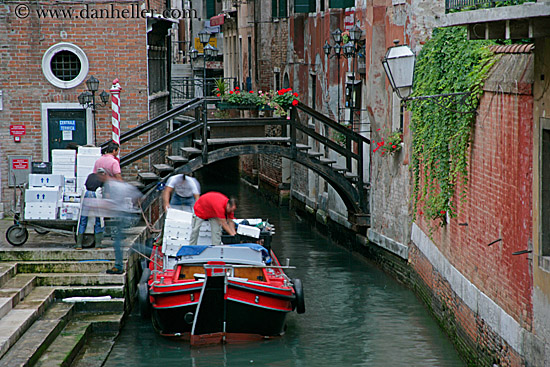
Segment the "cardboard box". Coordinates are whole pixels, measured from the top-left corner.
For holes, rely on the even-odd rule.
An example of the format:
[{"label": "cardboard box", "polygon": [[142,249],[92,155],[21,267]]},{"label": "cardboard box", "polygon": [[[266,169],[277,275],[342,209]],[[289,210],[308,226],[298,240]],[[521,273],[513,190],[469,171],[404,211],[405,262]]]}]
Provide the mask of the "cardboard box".
[{"label": "cardboard box", "polygon": [[61,187],[31,187],[25,190],[25,203],[40,202],[44,202],[55,203],[60,200],[62,200],[62,192]]},{"label": "cardboard box", "polygon": [[32,203],[28,203],[25,205],[24,218],[27,219],[44,219],[53,220],[57,219],[57,207],[56,203],[42,203],[34,202]]},{"label": "cardboard box", "polygon": [[64,186],[64,176],[59,174],[29,174],[29,186],[34,187],[49,186],[47,187]]},{"label": "cardboard box", "polygon": [[70,203],[64,202],[61,207],[59,211],[59,218],[62,220],[77,220],[79,219],[80,211],[80,204],[78,203]]},{"label": "cardboard box", "polygon": [[93,167],[94,166],[96,161],[98,160],[99,156],[87,155],[78,155],[77,160],[77,168],[83,166],[89,166]]}]

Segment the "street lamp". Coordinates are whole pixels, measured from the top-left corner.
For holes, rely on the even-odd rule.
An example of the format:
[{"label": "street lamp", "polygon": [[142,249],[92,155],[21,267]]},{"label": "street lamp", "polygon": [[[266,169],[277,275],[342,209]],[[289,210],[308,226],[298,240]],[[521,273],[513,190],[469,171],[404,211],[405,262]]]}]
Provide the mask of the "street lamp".
[{"label": "street lamp", "polygon": [[[96,107],[95,94],[98,90],[100,81],[92,75],[86,82],[86,84],[88,91],[84,91],[78,96],[78,100],[81,105],[86,109],[91,107],[92,111],[93,118],[94,134],[94,144],[97,145],[96,126]],[[106,105],[109,101],[109,94],[103,90],[99,95],[101,100],[100,106]]]},{"label": "street lamp", "polygon": [[[340,59],[342,50],[342,46],[340,45],[342,41],[342,32],[338,27],[335,31],[331,32],[331,35],[335,44],[331,47],[327,40],[325,41],[325,45],[323,46],[323,50],[326,56],[330,57],[336,57],[338,60],[337,65],[338,63],[338,80],[337,84],[338,88],[338,96],[337,100],[338,104],[337,116],[338,124],[340,121],[340,101],[341,97],[340,92]],[[330,55],[332,49],[334,49],[334,55]]]},{"label": "street lamp", "polygon": [[[408,45],[399,45],[399,40],[394,40],[395,46],[389,48],[385,56],[382,60],[383,67],[393,90],[403,102],[415,100],[442,99],[446,99],[455,104],[467,104],[466,98],[471,92],[460,92],[423,96],[411,97],[414,77],[415,59],[415,55]],[[451,97],[462,96],[458,102],[451,100]],[[463,113],[470,113],[476,110],[472,110]],[[444,108],[446,108],[444,104],[438,103]]]},{"label": "street lamp", "polygon": [[356,103],[355,98],[355,72],[356,56],[361,51],[361,47],[359,42],[362,34],[362,30],[355,24],[349,29],[349,35],[350,41],[346,43],[343,47],[344,56],[349,59],[349,58],[353,58],[352,67],[352,86],[350,92],[350,117],[349,124],[351,129],[354,130],[354,120],[353,111]]}]

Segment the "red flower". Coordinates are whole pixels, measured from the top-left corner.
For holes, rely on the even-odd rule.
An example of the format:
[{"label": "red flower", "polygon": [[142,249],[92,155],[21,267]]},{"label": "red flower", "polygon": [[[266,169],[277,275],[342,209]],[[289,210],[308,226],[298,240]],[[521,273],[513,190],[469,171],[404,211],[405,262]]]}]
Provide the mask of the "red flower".
[{"label": "red flower", "polygon": [[279,94],[277,95],[281,95],[284,94],[283,90],[279,90],[277,93]]},{"label": "red flower", "polygon": [[252,94],[254,93],[251,89],[251,91],[248,92]]},{"label": "red flower", "polygon": [[298,97],[298,93],[294,92],[296,93],[293,93],[294,98],[295,97]]},{"label": "red flower", "polygon": [[294,99],[292,102],[292,105],[295,106],[298,104],[298,100]]},{"label": "red flower", "polygon": [[443,215],[447,212],[445,210],[441,210],[440,213],[441,214]]},{"label": "red flower", "polygon": [[230,94],[233,94],[233,91],[230,91]]},{"label": "red flower", "polygon": [[381,129],[382,128],[378,128],[377,131],[380,131]]},{"label": "red flower", "polygon": [[419,215],[423,215],[423,211],[421,209],[419,212]]},{"label": "red flower", "polygon": [[396,145],[392,145],[392,148],[395,149],[396,147]]},{"label": "red flower", "polygon": [[216,96],[219,97],[222,95],[219,93],[217,93]]},{"label": "red flower", "polygon": [[238,89],[239,91],[239,87],[235,87],[236,92]]}]

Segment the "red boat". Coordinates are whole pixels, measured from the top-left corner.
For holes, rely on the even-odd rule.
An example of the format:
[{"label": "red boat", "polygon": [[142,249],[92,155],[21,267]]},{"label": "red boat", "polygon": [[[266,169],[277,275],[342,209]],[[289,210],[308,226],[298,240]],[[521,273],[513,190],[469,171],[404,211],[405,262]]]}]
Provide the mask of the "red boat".
[{"label": "red boat", "polygon": [[[295,310],[299,313],[305,313],[303,289],[300,279],[290,279],[283,270],[293,267],[281,265],[272,250],[270,244],[273,231],[266,226],[260,228],[242,224],[237,227],[237,233],[245,233],[245,239],[255,239],[257,243],[242,243],[211,245],[190,246],[185,243],[191,231],[183,224],[191,220],[179,221],[178,230],[183,244],[179,247],[170,242],[167,216],[163,246],[154,246],[149,263],[149,268],[145,270],[138,287],[141,314],[151,313],[154,328],[163,336],[180,337],[190,340],[191,345],[196,345],[253,340],[284,335],[286,314]],[[209,236],[201,234],[203,242],[210,241]]]}]

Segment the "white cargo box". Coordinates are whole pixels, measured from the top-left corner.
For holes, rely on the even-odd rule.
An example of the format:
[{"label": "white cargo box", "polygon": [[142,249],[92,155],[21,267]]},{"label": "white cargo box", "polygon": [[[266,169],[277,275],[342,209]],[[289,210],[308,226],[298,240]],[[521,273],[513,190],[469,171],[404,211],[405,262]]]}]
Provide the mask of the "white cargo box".
[{"label": "white cargo box", "polygon": [[81,201],[81,196],[79,193],[73,192],[65,192],[63,195],[63,200],[64,202],[75,203],[80,203]]},{"label": "white cargo box", "polygon": [[62,192],[61,187],[31,187],[25,190],[25,203],[40,202],[44,202],[55,203],[60,200],[62,200]]},{"label": "white cargo box", "polygon": [[246,225],[239,224],[237,228],[237,234],[242,235],[243,235],[255,238],[259,238],[261,230],[258,228]]},{"label": "white cargo box", "polygon": [[50,186],[48,187],[60,186],[64,186],[64,176],[57,174],[29,174],[29,186],[33,187]]},{"label": "white cargo box", "polygon": [[80,204],[78,203],[69,203],[63,202],[60,208],[59,214],[59,218],[62,220],[78,220],[80,212]]},{"label": "white cargo box", "polygon": [[25,205],[24,218],[27,219],[44,219],[53,220],[57,219],[57,207],[56,203],[45,203],[33,202]]},{"label": "white cargo box", "polygon": [[55,149],[53,150],[52,151],[52,165],[54,166],[57,164],[70,164],[74,165],[76,162],[76,152],[75,150],[67,149]]},{"label": "white cargo box", "polygon": [[95,163],[99,158],[99,156],[87,155],[78,155],[77,160],[77,168],[84,166],[89,166],[93,167],[95,164]]},{"label": "white cargo box", "polygon": [[88,155],[101,156],[101,148],[99,147],[87,147],[82,146],[78,147],[78,155]]},{"label": "white cargo box", "polygon": [[78,166],[77,169],[77,177],[84,177],[84,183],[89,174],[93,173],[93,165],[91,166]]}]

